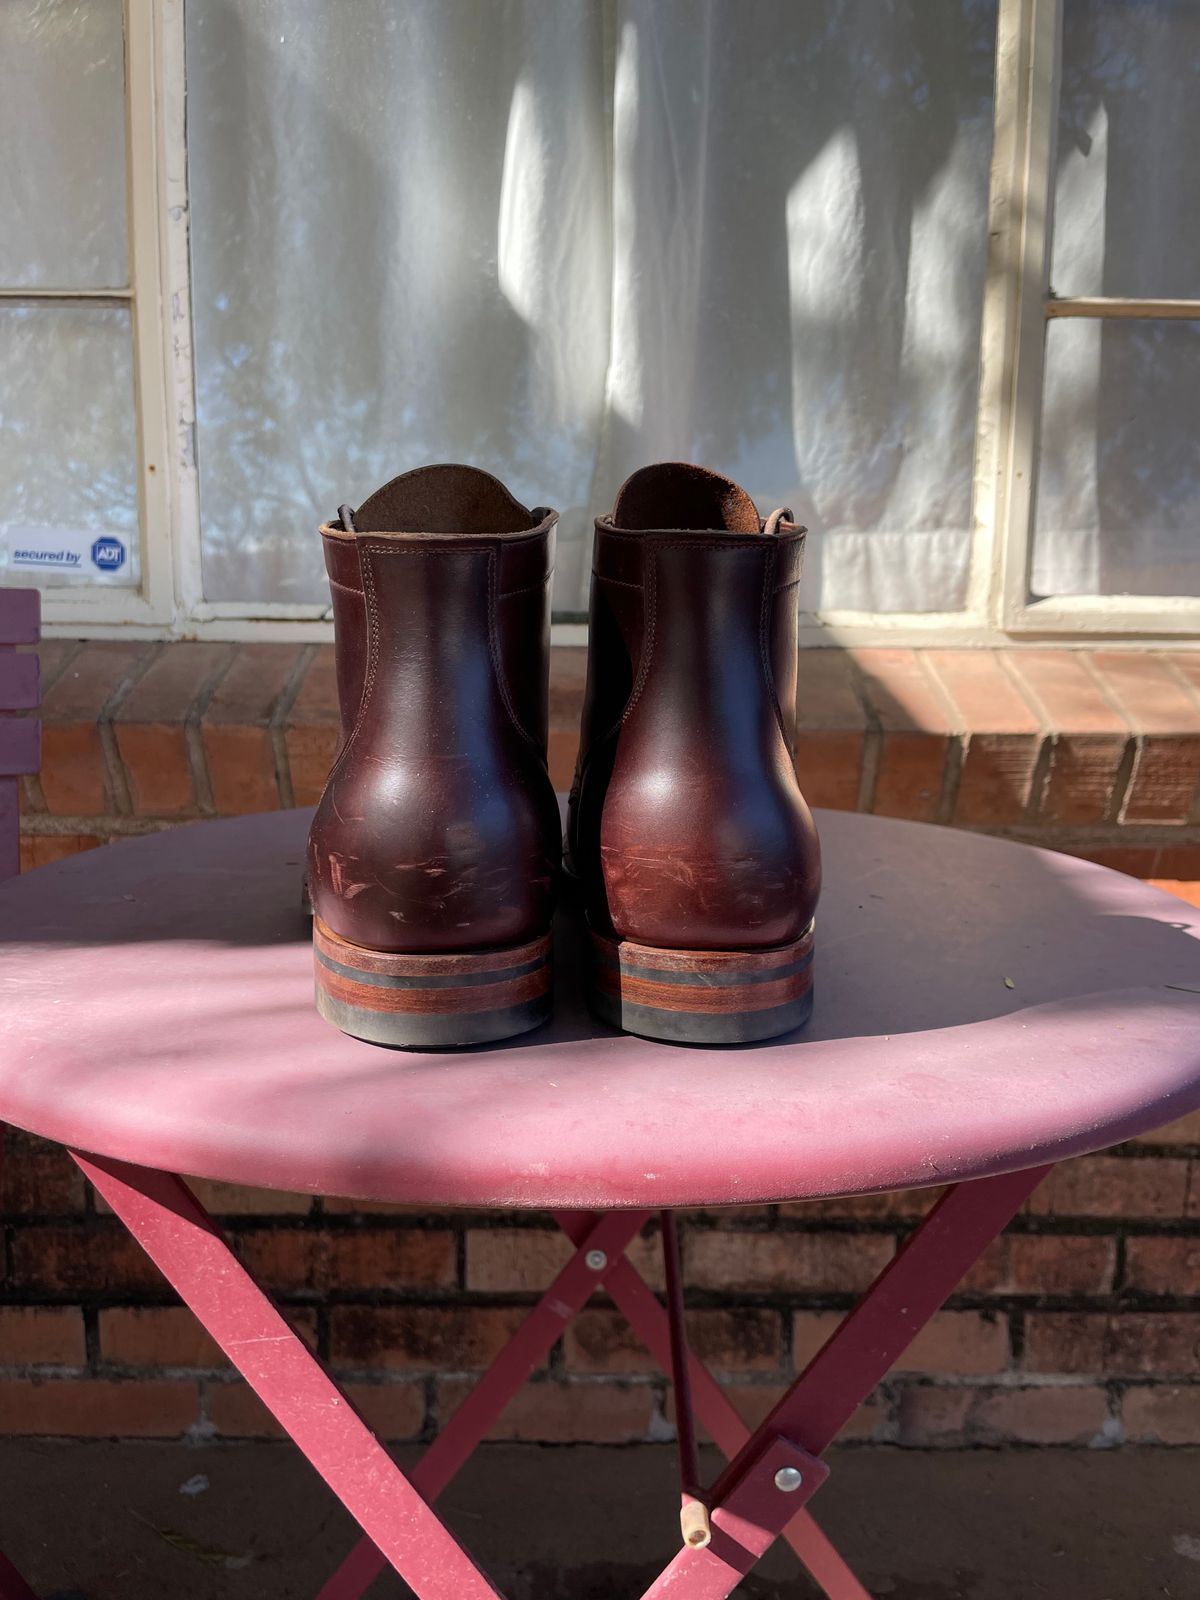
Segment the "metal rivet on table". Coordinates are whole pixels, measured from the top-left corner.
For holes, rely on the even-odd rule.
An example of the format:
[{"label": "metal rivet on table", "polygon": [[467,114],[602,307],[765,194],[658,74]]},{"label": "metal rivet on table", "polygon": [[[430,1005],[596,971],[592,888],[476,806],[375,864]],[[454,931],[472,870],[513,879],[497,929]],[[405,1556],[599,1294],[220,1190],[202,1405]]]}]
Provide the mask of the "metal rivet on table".
[{"label": "metal rivet on table", "polygon": [[591,1249],[586,1253],[585,1260],[587,1267],[593,1271],[601,1271],[608,1265],[608,1258],[605,1252],[599,1249]]},{"label": "metal rivet on table", "polygon": [[783,1466],[776,1472],[774,1480],[776,1486],[781,1492],[788,1493],[795,1492],[803,1485],[803,1477],[800,1471],[793,1466]]}]

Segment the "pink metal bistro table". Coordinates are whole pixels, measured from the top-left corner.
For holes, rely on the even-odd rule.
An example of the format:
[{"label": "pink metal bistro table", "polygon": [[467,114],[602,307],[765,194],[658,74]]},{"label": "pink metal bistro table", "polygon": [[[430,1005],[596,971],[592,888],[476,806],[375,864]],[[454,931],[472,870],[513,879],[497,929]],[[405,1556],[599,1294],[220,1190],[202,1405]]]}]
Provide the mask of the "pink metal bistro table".
[{"label": "pink metal bistro table", "polygon": [[[777,1537],[787,1538],[831,1600],[865,1600],[865,1593],[806,1507],[828,1474],[824,1449],[1055,1161],[1121,1141],[1200,1106],[1200,912],[1126,877],[1059,855],[966,833],[851,814],[821,816],[828,885],[818,916],[815,1018],[801,1033],[767,1045],[722,1050],[673,1047],[612,1033],[586,1015],[569,925],[557,961],[557,1018],[548,1028],[499,1048],[426,1055],[392,1052],[343,1037],[314,1012],[309,927],[299,910],[298,881],[308,814],[293,812],[197,825],[76,856],[0,888],[0,1118],[62,1143],[357,1520],[366,1537],[321,1588],[319,1600],[354,1600],[389,1562],[422,1600],[469,1600],[498,1593],[433,1509],[438,1496],[592,1293],[603,1288],[676,1381],[685,1504],[702,1510],[708,1543],[686,1544],[664,1514],[664,1568],[645,1596],[713,1600],[729,1594]],[[237,1259],[178,1174],[390,1203],[551,1210],[577,1248],[513,1340],[406,1477]],[[623,1253],[649,1216],[689,1208],[839,1196],[925,1185],[951,1186],[757,1431],[751,1432],[680,1339],[678,1262],[669,1249],[665,1307]],[[728,1462],[707,1489],[688,1479],[692,1405]],[[0,1600],[31,1600],[28,1585],[0,1558]]]}]

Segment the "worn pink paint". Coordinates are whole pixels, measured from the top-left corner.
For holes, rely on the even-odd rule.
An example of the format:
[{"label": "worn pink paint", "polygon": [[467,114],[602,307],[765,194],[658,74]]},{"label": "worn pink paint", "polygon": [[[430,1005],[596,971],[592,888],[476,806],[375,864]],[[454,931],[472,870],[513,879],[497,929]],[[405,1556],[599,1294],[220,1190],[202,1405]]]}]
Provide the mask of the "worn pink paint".
[{"label": "worn pink paint", "polygon": [[[1138,1133],[1200,1105],[1200,913],[1110,872],[1020,846],[875,818],[829,815],[822,822],[830,884],[819,920],[817,1019],[798,1037],[750,1050],[686,1050],[610,1034],[585,1015],[572,928],[561,929],[558,1014],[551,1028],[506,1048],[446,1055],[399,1054],[356,1043],[324,1025],[312,1009],[308,927],[295,908],[306,815],[295,813],[191,828],[74,858],[0,888],[0,926],[13,931],[0,954],[0,1116],[63,1142],[370,1535],[327,1583],[320,1600],[352,1600],[388,1559],[424,1600],[495,1593],[428,1506],[600,1281],[662,1363],[671,1363],[671,1319],[622,1255],[650,1209],[857,1193],[964,1179],[944,1197],[753,1437],[677,1336],[700,1414],[730,1462],[704,1496],[713,1513],[713,1544],[677,1553],[647,1595],[712,1600],[727,1595],[782,1531],[833,1600],[862,1600],[864,1592],[803,1507],[827,1471],[820,1453],[1055,1160]],[[317,1361],[271,1307],[173,1171],[254,1184],[420,1204],[554,1207],[577,1252],[409,1479],[397,1470]],[[787,1463],[802,1471],[802,1491],[783,1495],[773,1477]],[[0,1566],[0,1596],[29,1597],[8,1566]]]},{"label": "worn pink paint", "polygon": [[241,1183],[431,1205],[599,1209],[733,1204],[875,1191],[982,1176],[1104,1147],[1200,1106],[1200,992],[1200,911],[1107,869],[984,837],[864,816],[828,814],[822,818],[828,881],[818,925],[816,1018],[794,1039],[737,1050],[686,1049],[613,1034],[587,1016],[568,927],[557,960],[556,1021],[507,1047],[448,1055],[388,1051],[344,1037],[314,1012],[308,925],[298,908],[305,812],[196,825],[77,856],[0,887],[0,925],[9,937],[0,966],[0,1116],[43,1135],[124,1159]]}]

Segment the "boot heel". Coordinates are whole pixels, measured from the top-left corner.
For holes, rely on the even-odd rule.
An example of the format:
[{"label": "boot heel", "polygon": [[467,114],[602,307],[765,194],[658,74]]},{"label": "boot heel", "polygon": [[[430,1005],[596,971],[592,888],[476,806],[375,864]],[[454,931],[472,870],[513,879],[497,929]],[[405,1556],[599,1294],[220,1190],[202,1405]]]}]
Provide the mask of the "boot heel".
[{"label": "boot heel", "polygon": [[313,933],[316,1003],[319,1013],[345,1033],[367,1041],[409,1049],[438,1049],[497,1041],[536,1028],[550,1018],[552,999],[550,934],[519,946],[456,954],[398,954],[353,945],[333,934],[319,918],[314,916]]},{"label": "boot heel", "polygon": [[798,941],[766,950],[734,952],[668,950],[592,933],[591,942],[593,965],[590,988],[591,1006],[599,1019],[633,1034],[674,1042],[704,1044],[742,1043],[770,1038],[795,1029],[808,1020],[812,1009],[813,926],[812,922]]}]

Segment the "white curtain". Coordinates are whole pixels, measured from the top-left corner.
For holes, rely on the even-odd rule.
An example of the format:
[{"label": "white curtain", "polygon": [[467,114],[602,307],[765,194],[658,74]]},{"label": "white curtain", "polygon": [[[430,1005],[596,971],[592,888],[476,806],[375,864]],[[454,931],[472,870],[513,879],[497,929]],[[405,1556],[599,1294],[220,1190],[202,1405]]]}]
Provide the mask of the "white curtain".
[{"label": "white curtain", "polygon": [[[404,467],[461,458],[498,470],[529,503],[550,501],[564,512],[556,604],[564,615],[583,607],[591,519],[633,467],[669,455],[704,460],[739,477],[765,507],[788,502],[814,529],[804,597],[809,607],[929,611],[961,606],[967,569],[994,58],[995,0],[320,0],[187,0],[191,231],[205,588],[215,601],[324,602],[316,521]],[[1035,593],[1200,593],[1200,322],[1069,322],[1049,327],[1032,577]],[[1066,0],[1053,263],[1058,294],[1200,296],[1200,0]],[[1,285],[118,289],[126,280],[121,0],[4,0],[0,7]],[[17,573],[9,558],[27,544],[90,549],[97,534],[119,535],[130,552],[119,572],[61,571],[61,582],[137,583],[137,525],[132,330],[124,306],[9,302],[0,307],[0,568],[7,581],[59,582],[58,568]]]},{"label": "white curtain", "polygon": [[191,221],[205,588],[212,600],[320,600],[325,592],[314,523],[396,472],[429,460],[462,459],[497,470],[528,503],[553,503],[564,513],[555,607],[568,615],[584,607],[591,520],[635,466],[668,456],[700,459],[739,478],[765,507],[787,502],[813,529],[807,603],[870,610],[953,610],[962,604],[967,567],[994,61],[995,0],[604,0],[188,0]]}]

